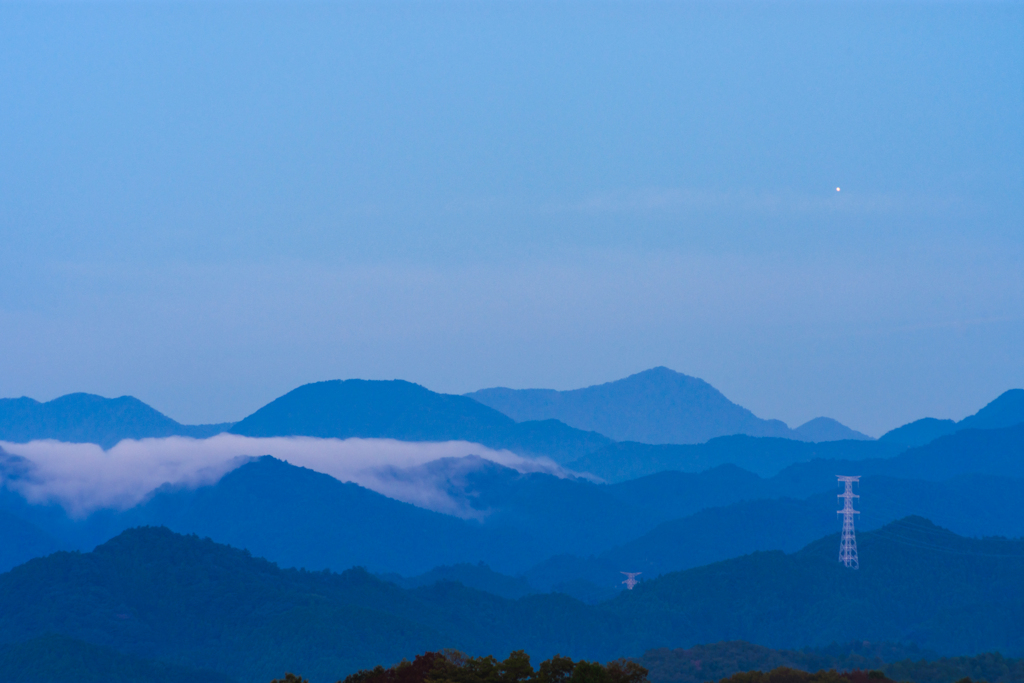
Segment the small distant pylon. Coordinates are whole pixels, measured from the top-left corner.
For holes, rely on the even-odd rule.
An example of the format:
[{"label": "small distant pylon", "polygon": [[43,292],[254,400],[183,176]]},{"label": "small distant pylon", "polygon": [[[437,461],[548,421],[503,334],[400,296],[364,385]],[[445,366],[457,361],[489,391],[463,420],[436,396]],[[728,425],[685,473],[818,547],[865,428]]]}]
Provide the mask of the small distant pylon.
[{"label": "small distant pylon", "polygon": [[861,513],[853,509],[853,499],[860,496],[853,493],[853,482],[859,482],[860,476],[848,476],[836,475],[838,480],[845,485],[844,493],[836,496],[844,501],[844,508],[836,513],[843,515],[843,524],[839,555],[839,562],[848,568],[859,569],[859,562],[855,534],[853,515]]},{"label": "small distant pylon", "polygon": [[643,572],[637,572],[633,573],[627,572],[619,572],[622,574],[626,575],[627,579],[621,582],[626,585],[629,590],[632,590],[637,583],[636,577]]}]

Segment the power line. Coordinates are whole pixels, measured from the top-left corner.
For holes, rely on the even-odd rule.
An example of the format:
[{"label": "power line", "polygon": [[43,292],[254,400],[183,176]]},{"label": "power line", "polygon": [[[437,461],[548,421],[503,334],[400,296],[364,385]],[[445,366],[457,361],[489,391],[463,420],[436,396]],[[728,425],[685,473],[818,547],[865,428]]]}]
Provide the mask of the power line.
[{"label": "power line", "polygon": [[853,483],[859,481],[860,476],[850,476],[836,475],[839,482],[845,484],[844,493],[836,496],[844,500],[844,508],[836,513],[843,515],[843,525],[839,556],[839,562],[848,568],[859,569],[859,563],[854,526],[854,515],[860,513],[853,509],[853,498],[859,498],[858,494],[853,494]]}]

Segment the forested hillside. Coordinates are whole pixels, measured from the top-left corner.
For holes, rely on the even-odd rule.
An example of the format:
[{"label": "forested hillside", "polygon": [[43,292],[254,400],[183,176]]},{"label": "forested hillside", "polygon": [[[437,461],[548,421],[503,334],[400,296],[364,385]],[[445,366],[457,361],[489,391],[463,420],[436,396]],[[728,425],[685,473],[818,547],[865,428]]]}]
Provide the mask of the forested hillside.
[{"label": "forested hillside", "polygon": [[1024,659],[1009,659],[997,653],[986,653],[971,657],[939,657],[933,652],[922,650],[913,645],[861,641],[795,650],[776,650],[742,641],[729,641],[687,648],[649,650],[636,660],[648,670],[651,683],[702,683],[724,679],[748,671],[767,671],[783,667],[809,672],[824,670],[875,670],[883,672],[892,680],[919,683],[953,683],[965,678],[992,683],[1021,683],[1024,679]]},{"label": "forested hillside", "polygon": [[830,535],[789,556],[779,551],[757,553],[647,581],[602,606],[623,617],[644,614],[646,632],[664,640],[656,646],[726,640],[745,640],[777,648],[854,640],[884,641],[909,640],[944,653],[963,654],[995,649],[1007,654],[1024,653],[1024,595],[1024,540],[962,538],[915,516],[858,536],[860,571],[851,571],[836,562],[839,534]]},{"label": "forested hillside", "polygon": [[647,581],[609,602],[592,607],[559,594],[529,595],[515,601],[447,582],[406,590],[356,569],[340,573],[283,570],[246,552],[157,528],[131,529],[90,553],[61,553],[29,562],[0,577],[0,642],[14,642],[54,632],[134,656],[216,671],[245,683],[268,680],[289,666],[318,681],[381,662],[393,662],[426,650],[454,647],[474,655],[522,649],[544,659],[555,654],[605,661],[658,648],[735,639],[788,648],[861,638],[872,640],[909,640],[942,653],[959,654],[997,650],[1008,656],[1024,650],[1020,629],[1023,601],[1024,541],[963,539],[917,518],[861,535],[861,571],[846,570],[835,561],[837,536],[827,537],[794,554],[759,553]]}]

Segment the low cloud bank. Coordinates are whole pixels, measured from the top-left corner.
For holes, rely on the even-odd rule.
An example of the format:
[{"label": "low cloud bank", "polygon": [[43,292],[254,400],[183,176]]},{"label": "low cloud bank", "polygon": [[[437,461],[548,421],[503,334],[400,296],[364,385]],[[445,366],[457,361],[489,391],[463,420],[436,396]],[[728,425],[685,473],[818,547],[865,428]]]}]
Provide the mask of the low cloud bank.
[{"label": "low cloud bank", "polygon": [[0,483],[35,504],[59,503],[72,517],[81,518],[100,508],[127,509],[144,501],[157,488],[166,484],[193,488],[215,483],[224,475],[256,457],[268,454],[297,466],[305,467],[344,481],[350,481],[393,498],[441,512],[475,518],[482,514],[449,490],[449,479],[434,475],[424,465],[438,460],[478,456],[470,462],[490,461],[523,472],[546,472],[565,477],[566,472],[549,460],[528,458],[464,441],[436,442],[406,442],[387,439],[323,439],[307,437],[255,438],[226,434],[204,439],[177,437],[123,441],[106,451],[96,444],[76,444],[45,440],[24,444],[0,443]]}]

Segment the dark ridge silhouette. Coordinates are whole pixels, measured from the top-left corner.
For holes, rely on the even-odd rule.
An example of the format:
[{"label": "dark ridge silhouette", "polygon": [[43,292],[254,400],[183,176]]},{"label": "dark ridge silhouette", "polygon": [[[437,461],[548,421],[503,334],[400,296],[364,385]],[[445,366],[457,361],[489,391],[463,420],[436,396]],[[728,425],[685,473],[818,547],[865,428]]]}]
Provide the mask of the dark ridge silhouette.
[{"label": "dark ridge silhouette", "polygon": [[174,436],[204,438],[227,430],[232,424],[182,425],[135,398],[128,395],[112,399],[84,393],[67,394],[44,404],[30,398],[0,399],[0,441],[22,443],[42,439],[79,443],[95,443],[107,450],[122,440]]},{"label": "dark ridge silhouette", "polygon": [[[388,613],[416,604],[402,589],[374,579],[359,569],[340,575],[282,570],[245,552],[191,536],[179,536],[164,528],[130,529],[90,553],[60,553],[25,564],[0,577],[0,640],[9,641],[55,633],[100,644],[130,655],[211,669],[237,680],[266,683],[283,667],[316,661],[315,674],[320,680],[337,680],[338,673],[371,664],[373,660],[396,661],[416,642],[419,649],[438,648],[444,641],[434,629]],[[368,602],[380,602],[380,609],[358,606],[343,598],[351,593]]]},{"label": "dark ridge silhouette", "polygon": [[525,455],[544,455],[563,463],[607,445],[611,440],[598,434],[575,429],[555,420],[536,421],[521,423],[470,398],[433,392],[419,385],[404,381],[334,380],[304,385],[273,401],[233,426],[231,433],[256,437],[285,436],[308,436],[326,438],[390,438],[408,441],[434,441],[465,440],[496,448],[506,448]]},{"label": "dark ridge silhouette", "polygon": [[861,570],[848,570],[836,561],[839,533],[829,535],[788,556],[780,551],[762,552],[652,579],[602,605],[625,618],[650,618],[649,629],[662,629],[664,645],[740,639],[778,648],[854,640],[914,642],[942,653],[969,654],[993,649],[1012,656],[1024,653],[1024,633],[1017,627],[1024,616],[1024,539],[962,538],[919,517],[910,517],[858,535]]},{"label": "dark ridge silhouette", "polygon": [[285,670],[300,670],[313,681],[335,681],[353,671],[427,650],[455,646],[471,652],[498,651],[514,641],[540,655],[566,642],[578,623],[593,629],[587,644],[574,650],[598,653],[605,647],[600,633],[610,631],[613,619],[563,596],[535,596],[514,602],[448,582],[408,591],[355,568],[340,574],[283,570],[246,552],[156,527],[130,529],[90,553],[59,553],[29,562],[0,577],[0,643],[52,633],[88,640],[136,656],[214,670],[243,682],[264,683]]},{"label": "dark ridge silhouette", "polygon": [[965,655],[996,650],[1013,657],[1024,651],[1024,635],[1018,627],[1024,614],[1024,540],[962,538],[914,516],[858,536],[862,569],[854,572],[837,563],[838,533],[813,542],[796,553],[762,552],[649,580],[605,603],[592,607],[562,595],[531,595],[513,601],[444,581],[408,591],[355,568],[341,574],[285,570],[240,550],[154,527],[131,529],[88,553],[59,553],[29,562],[0,576],[0,642],[17,642],[51,633],[107,646],[130,656],[213,670],[244,683],[266,682],[283,671],[302,671],[312,682],[335,681],[356,670],[448,646],[474,655],[523,649],[542,659],[556,654],[605,661],[655,648],[739,639],[781,649],[855,640],[912,642],[941,654]]},{"label": "dark ridge silhouette", "polygon": [[922,446],[940,437],[967,429],[1001,429],[1024,423],[1024,389],[1012,389],[1005,392],[973,415],[969,416],[958,422],[951,420],[941,420],[933,418],[925,418],[909,423],[884,434],[879,440],[903,444],[910,447]]}]

